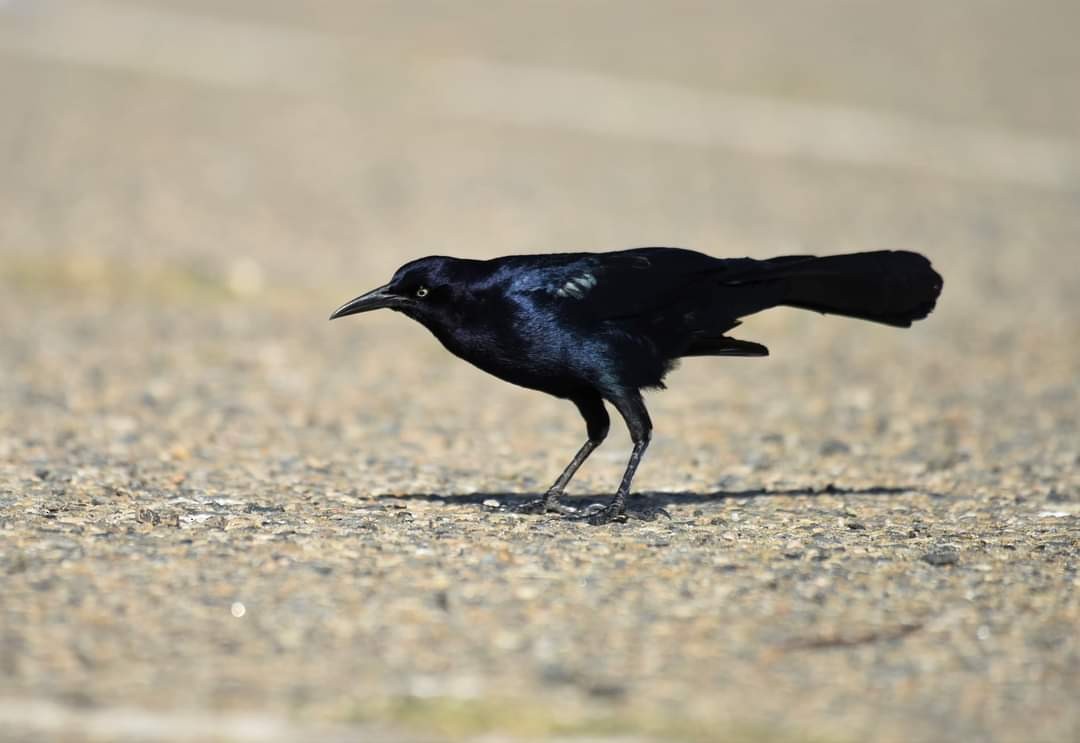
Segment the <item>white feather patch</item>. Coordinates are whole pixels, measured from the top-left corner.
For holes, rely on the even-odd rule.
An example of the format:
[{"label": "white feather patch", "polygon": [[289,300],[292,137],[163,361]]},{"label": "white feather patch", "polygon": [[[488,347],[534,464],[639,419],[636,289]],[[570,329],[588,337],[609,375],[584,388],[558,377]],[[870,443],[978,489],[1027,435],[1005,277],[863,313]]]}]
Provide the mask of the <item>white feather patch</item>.
[{"label": "white feather patch", "polygon": [[582,299],[588,291],[597,284],[597,279],[592,273],[585,273],[579,276],[576,276],[567,281],[563,286],[556,290],[556,295],[562,297],[571,297],[577,299]]}]

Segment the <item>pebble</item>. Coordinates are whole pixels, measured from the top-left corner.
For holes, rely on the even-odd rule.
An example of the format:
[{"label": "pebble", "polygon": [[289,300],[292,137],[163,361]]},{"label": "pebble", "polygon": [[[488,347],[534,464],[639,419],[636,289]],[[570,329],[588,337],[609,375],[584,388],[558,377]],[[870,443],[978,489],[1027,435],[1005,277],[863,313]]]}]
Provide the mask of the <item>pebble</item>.
[{"label": "pebble", "polygon": [[938,547],[924,554],[922,560],[934,566],[946,566],[956,564],[959,560],[959,555],[955,548],[947,547]]}]

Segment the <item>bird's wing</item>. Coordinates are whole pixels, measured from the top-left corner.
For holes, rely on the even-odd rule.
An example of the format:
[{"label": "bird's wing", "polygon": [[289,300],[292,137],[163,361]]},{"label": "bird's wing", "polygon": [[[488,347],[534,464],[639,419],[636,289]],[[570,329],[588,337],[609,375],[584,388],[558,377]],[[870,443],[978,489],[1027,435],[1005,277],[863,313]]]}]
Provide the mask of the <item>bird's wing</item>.
[{"label": "bird's wing", "polygon": [[607,320],[649,315],[669,307],[695,304],[695,296],[707,304],[711,292],[709,284],[734,278],[757,262],[749,259],[719,259],[692,251],[674,248],[639,248],[639,249],[602,254],[579,254],[572,259],[546,266],[534,276],[529,290],[543,294],[578,314],[596,319]]}]

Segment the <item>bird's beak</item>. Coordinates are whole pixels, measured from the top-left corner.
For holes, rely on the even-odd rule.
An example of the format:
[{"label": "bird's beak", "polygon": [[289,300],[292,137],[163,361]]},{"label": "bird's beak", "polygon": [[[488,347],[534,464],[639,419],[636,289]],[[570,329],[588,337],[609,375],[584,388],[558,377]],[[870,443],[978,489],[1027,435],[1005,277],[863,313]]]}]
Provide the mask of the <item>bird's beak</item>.
[{"label": "bird's beak", "polygon": [[329,320],[382,308],[386,308],[399,306],[405,299],[392,293],[388,290],[389,284],[368,292],[347,302],[333,312],[330,316]]}]

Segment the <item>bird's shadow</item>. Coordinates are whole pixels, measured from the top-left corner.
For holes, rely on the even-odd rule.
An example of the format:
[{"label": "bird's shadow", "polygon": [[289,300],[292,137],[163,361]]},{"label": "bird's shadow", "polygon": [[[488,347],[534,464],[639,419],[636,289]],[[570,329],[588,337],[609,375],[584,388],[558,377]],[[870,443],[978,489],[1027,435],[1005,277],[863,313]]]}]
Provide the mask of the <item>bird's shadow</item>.
[{"label": "bird's shadow", "polygon": [[[739,499],[782,496],[803,497],[834,496],[892,496],[915,493],[934,496],[938,495],[915,487],[898,487],[872,486],[861,488],[841,487],[829,484],[822,487],[807,487],[783,489],[762,488],[739,490],[719,490],[710,492],[644,491],[636,492],[631,496],[631,500],[647,501],[650,506],[691,505]],[[374,497],[379,500],[441,501],[446,505],[478,505],[493,500],[498,502],[501,507],[510,509],[544,496],[542,492],[475,492],[471,493],[415,493],[385,494]],[[560,499],[568,505],[580,507],[610,500],[612,493],[565,495]]]}]

